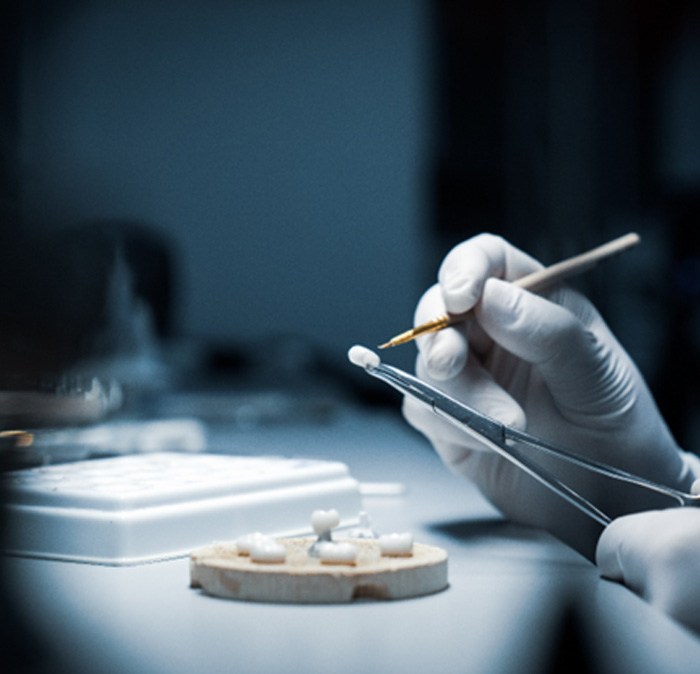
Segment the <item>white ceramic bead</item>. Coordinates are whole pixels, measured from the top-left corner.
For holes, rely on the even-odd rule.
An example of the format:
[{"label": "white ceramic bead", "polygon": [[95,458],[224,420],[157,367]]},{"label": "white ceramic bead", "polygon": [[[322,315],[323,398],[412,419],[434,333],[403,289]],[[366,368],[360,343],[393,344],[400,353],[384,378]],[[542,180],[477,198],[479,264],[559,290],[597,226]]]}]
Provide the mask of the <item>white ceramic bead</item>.
[{"label": "white ceramic bead", "polygon": [[327,542],[320,545],[318,550],[320,559],[322,563],[331,564],[355,564],[357,557],[358,551],[356,546],[347,542]]},{"label": "white ceramic bead", "polygon": [[311,520],[312,527],[315,533],[319,535],[329,531],[335,527],[337,527],[340,522],[340,518],[337,510],[332,509],[330,510],[316,510],[312,513]]},{"label": "white ceramic bead", "polygon": [[411,533],[392,533],[379,536],[378,542],[380,547],[381,554],[384,556],[408,556],[412,555],[413,549],[413,537]]},{"label": "white ceramic bead", "polygon": [[250,548],[250,557],[253,562],[260,563],[283,563],[286,559],[286,549],[282,544],[271,538],[264,538],[256,541]]},{"label": "white ceramic bead", "polygon": [[236,541],[236,546],[238,554],[244,556],[249,555],[251,547],[258,542],[265,539],[269,539],[269,537],[259,532],[255,532],[239,537]]},{"label": "white ceramic bead", "polygon": [[350,348],[347,355],[350,362],[355,365],[364,368],[374,368],[379,366],[381,362],[379,355],[366,347],[359,345],[355,345]]}]

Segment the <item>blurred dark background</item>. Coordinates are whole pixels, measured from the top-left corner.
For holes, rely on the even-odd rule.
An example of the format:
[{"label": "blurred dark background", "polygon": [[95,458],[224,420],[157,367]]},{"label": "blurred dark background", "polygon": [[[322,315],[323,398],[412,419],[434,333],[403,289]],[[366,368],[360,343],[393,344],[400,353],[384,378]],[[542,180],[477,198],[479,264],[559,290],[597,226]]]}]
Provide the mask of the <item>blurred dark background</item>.
[{"label": "blurred dark background", "polygon": [[[697,448],[700,263],[696,221],[700,206],[700,15],[693,2],[552,0],[535,2],[391,0],[235,0],[170,0],[16,0],[3,4],[1,21],[2,243],[0,369],[6,379],[29,372],[61,371],[84,358],[121,350],[132,353],[162,341],[206,345],[210,365],[232,368],[249,356],[309,359],[278,344],[296,344],[343,370],[345,349],[354,342],[376,344],[410,325],[416,298],[433,280],[440,260],[456,242],[484,230],[500,233],[547,263],[635,229],[642,235],[643,245],[576,282],[593,298],[642,369],[681,444]],[[392,362],[411,367],[413,347],[392,352]]]}]

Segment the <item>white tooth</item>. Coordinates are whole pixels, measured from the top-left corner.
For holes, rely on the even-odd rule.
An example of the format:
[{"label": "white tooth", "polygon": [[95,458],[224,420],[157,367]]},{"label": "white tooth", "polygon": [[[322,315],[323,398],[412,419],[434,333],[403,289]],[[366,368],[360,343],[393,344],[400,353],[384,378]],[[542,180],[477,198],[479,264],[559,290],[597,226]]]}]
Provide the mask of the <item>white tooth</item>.
[{"label": "white tooth", "polygon": [[355,345],[350,348],[347,355],[351,363],[362,368],[375,368],[379,366],[381,362],[380,357],[374,352],[366,347],[359,345]]},{"label": "white tooth", "polygon": [[330,510],[316,510],[312,513],[311,520],[312,528],[317,535],[320,535],[338,526],[340,522],[340,518],[337,510],[332,509]]},{"label": "white tooth", "polygon": [[253,562],[260,563],[283,563],[286,559],[286,549],[282,544],[271,538],[260,538],[250,547],[250,557]]},{"label": "white tooth", "polygon": [[259,532],[255,532],[239,537],[236,541],[236,547],[239,555],[245,556],[250,554],[251,547],[257,542],[261,540],[269,539],[269,537]]},{"label": "white tooth", "polygon": [[411,533],[393,533],[379,536],[378,541],[382,556],[408,556],[412,555],[413,549],[413,537]]},{"label": "white tooth", "polygon": [[331,564],[347,564],[351,565],[355,564],[357,557],[357,547],[351,543],[343,542],[327,542],[319,545],[319,557],[322,563]]}]

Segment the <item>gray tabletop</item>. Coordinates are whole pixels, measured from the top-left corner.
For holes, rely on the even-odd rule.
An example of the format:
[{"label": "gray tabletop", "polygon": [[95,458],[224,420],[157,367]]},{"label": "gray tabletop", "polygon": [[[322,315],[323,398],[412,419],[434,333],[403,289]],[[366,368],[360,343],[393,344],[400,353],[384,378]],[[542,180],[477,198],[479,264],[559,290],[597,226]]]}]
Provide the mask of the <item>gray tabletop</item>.
[{"label": "gray tabletop", "polygon": [[596,672],[698,672],[700,638],[650,607],[626,588],[601,579],[592,564],[547,534],[504,522],[470,484],[448,472],[423,439],[406,426],[395,412],[347,411],[329,422],[219,431],[213,451],[249,454],[279,454],[343,460],[362,483],[399,483],[406,488],[401,494],[366,496],[363,503],[378,531],[412,531],[416,540],[444,547],[449,553],[449,588],[432,596],[392,602],[362,601],[347,605],[307,606],[246,603],[213,598],[190,588],[187,558],[130,567],[113,567],[17,558],[6,559],[5,573],[22,612],[44,654],[74,671],[178,673],[243,671],[318,674],[350,672],[547,672],[572,659]]}]

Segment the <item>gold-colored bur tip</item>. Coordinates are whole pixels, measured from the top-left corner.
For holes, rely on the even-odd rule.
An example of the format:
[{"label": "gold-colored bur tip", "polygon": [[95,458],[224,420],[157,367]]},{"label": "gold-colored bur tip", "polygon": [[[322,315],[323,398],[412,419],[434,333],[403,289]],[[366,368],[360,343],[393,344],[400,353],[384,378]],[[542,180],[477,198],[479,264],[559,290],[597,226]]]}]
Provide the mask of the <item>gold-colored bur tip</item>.
[{"label": "gold-colored bur tip", "polygon": [[379,349],[385,349],[401,345],[409,342],[421,335],[437,331],[449,326],[454,321],[449,315],[443,315],[429,321],[393,337],[385,343],[378,346]]},{"label": "gold-colored bur tip", "polygon": [[378,349],[384,349],[393,347],[398,346],[413,340],[415,337],[413,330],[409,330],[405,332],[393,337],[388,341],[382,344],[378,345]]}]

